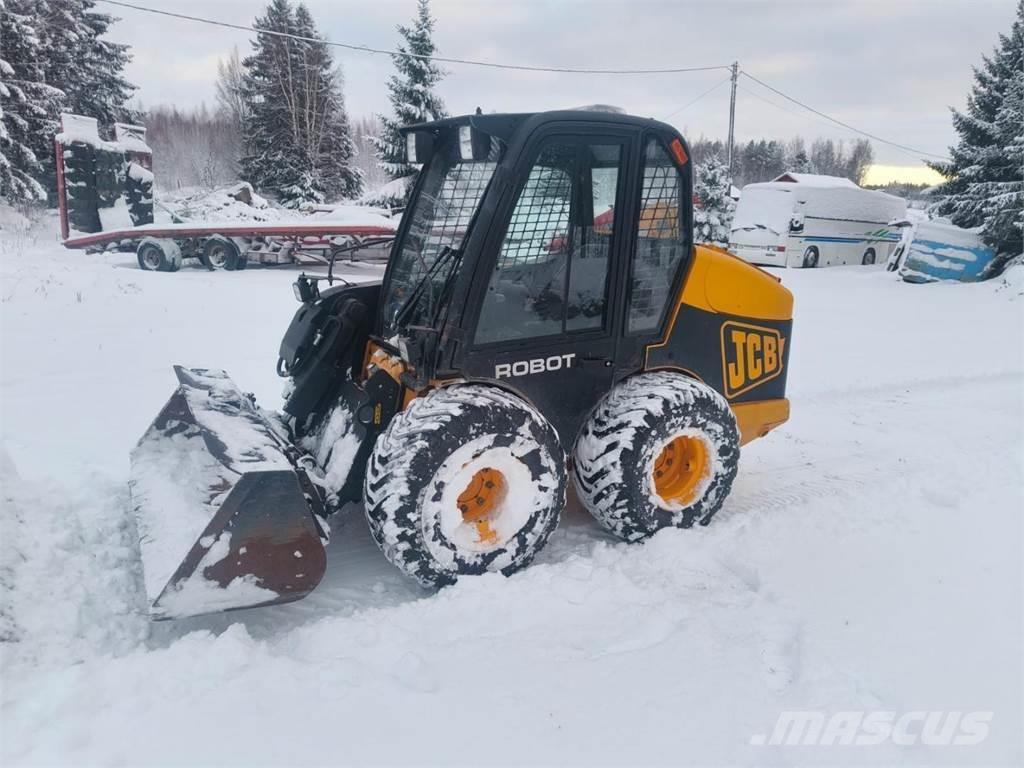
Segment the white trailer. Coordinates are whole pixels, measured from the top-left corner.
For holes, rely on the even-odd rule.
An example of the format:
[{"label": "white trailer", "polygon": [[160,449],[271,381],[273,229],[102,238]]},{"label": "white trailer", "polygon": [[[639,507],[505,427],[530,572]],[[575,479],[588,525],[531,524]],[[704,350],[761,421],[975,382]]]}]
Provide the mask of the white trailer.
[{"label": "white trailer", "polygon": [[889,224],[906,218],[906,202],[901,198],[877,191],[863,189],[845,179],[835,179],[833,184],[778,181],[750,184],[743,188],[732,225],[729,248],[735,254],[752,264],[783,267],[808,267],[885,262],[902,237],[899,228]]}]

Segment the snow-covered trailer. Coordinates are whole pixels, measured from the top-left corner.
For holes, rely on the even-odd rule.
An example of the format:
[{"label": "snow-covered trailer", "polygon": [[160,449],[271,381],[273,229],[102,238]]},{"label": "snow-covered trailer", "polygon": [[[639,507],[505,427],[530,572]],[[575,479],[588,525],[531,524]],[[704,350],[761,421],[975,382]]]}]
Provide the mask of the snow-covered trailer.
[{"label": "snow-covered trailer", "polygon": [[891,256],[887,266],[890,271],[897,271],[906,282],[920,283],[947,280],[965,282],[981,281],[988,277],[995,258],[995,251],[984,243],[977,229],[964,229],[944,221],[928,220],[906,227],[901,241]]},{"label": "snow-covered trailer", "polygon": [[835,186],[774,181],[745,185],[736,209],[730,236],[730,250],[750,263],[767,266],[792,267],[810,267],[849,264],[873,264],[887,259],[900,238],[900,231],[889,223],[906,217],[906,202],[901,198],[881,192],[863,189],[846,180],[838,180]]},{"label": "snow-covered trailer", "polygon": [[63,244],[70,249],[135,251],[140,269],[176,272],[184,259],[197,259],[209,269],[240,270],[250,263],[270,265],[298,263],[327,263],[343,253],[368,252],[384,261],[398,222],[378,210],[348,206],[342,210],[322,211],[301,222],[273,223],[248,222],[226,223],[187,222],[155,223],[154,218],[152,152],[145,142],[145,127],[115,124],[113,141],[100,138],[97,120],[79,115],[61,114],[62,128],[55,138],[59,214]]}]

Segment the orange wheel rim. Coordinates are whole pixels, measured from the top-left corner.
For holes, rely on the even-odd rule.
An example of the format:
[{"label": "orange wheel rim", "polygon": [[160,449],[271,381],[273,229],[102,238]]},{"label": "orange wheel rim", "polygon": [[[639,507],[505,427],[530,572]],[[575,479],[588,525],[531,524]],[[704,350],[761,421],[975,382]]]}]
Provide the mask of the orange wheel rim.
[{"label": "orange wheel rim", "polygon": [[490,526],[507,493],[507,482],[501,472],[492,468],[484,468],[475,473],[456,501],[464,521],[476,527],[480,543],[485,544],[496,544],[498,539],[498,533]]},{"label": "orange wheel rim", "polygon": [[679,436],[667,443],[655,460],[653,473],[655,490],[658,496],[665,501],[672,504],[687,505],[694,501],[699,487],[706,474],[709,462],[708,452],[704,441],[696,437],[688,436]]}]

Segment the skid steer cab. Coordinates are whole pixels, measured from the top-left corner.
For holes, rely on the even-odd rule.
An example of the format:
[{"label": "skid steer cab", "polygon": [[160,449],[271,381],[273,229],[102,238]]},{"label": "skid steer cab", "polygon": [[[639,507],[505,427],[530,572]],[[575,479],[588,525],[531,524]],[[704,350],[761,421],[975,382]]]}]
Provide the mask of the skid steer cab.
[{"label": "skid steer cab", "polygon": [[443,585],[485,571],[511,574],[529,564],[557,528],[571,471],[581,501],[601,526],[628,541],[641,540],[664,528],[707,524],[725,501],[737,472],[740,446],[788,420],[787,381],[793,298],[777,279],[722,250],[693,244],[692,165],[684,139],[666,123],[605,112],[567,111],[532,114],[466,116],[404,128],[409,161],[421,166],[381,283],[338,286],[304,275],[294,286],[301,304],[281,344],[277,372],[291,381],[282,413],[263,412],[220,370],[176,368],[180,386],[133,452],[132,494],[153,614],[165,618],[300,599],[316,586],[326,567],[327,516],[353,502],[362,503],[371,532],[386,558],[424,586]]}]

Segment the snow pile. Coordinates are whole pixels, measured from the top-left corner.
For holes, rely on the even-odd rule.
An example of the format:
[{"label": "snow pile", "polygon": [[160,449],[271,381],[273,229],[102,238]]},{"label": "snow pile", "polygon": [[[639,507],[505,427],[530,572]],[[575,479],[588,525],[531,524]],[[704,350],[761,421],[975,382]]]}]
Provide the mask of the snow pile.
[{"label": "snow pile", "polygon": [[9,205],[0,204],[0,232],[11,233],[17,234],[26,232],[32,225],[31,220],[25,215]]},{"label": "snow pile", "polygon": [[274,222],[298,219],[300,214],[291,210],[272,207],[266,199],[256,194],[248,183],[241,183],[211,191],[187,190],[183,192],[161,194],[157,206],[174,221],[197,223],[240,222]]},{"label": "snow pile", "polygon": [[362,205],[386,209],[399,208],[404,206],[409,194],[410,189],[415,180],[416,176],[407,176],[389,182],[374,192],[365,195],[357,201]]},{"label": "snow pile", "polygon": [[[333,521],[327,574],[318,589],[300,603],[150,626],[142,618],[143,590],[127,489],[128,453],[174,388],[173,361],[220,366],[267,408],[280,407],[280,380],[273,369],[279,340],[296,307],[290,291],[294,270],[251,270],[230,275],[189,268],[173,275],[138,271],[132,254],[83,255],[63,251],[49,231],[12,249],[7,231],[0,236],[0,468],[0,629],[18,641],[0,643],[2,669],[0,763],[162,765],[466,764],[730,764],[767,765],[1021,764],[1022,531],[1024,415],[1024,279],[1018,266],[997,280],[967,285],[908,286],[880,268],[844,267],[783,273],[797,300],[789,378],[793,420],[743,450],[734,489],[711,527],[661,533],[638,546],[613,542],[573,504],[534,566],[514,577],[486,576],[434,593],[419,589],[383,559],[359,514]],[[891,738],[871,747],[772,747],[751,743],[792,710],[823,712],[991,711],[989,738],[974,746],[897,745]],[[380,267],[343,265],[347,279],[378,278]]]}]

